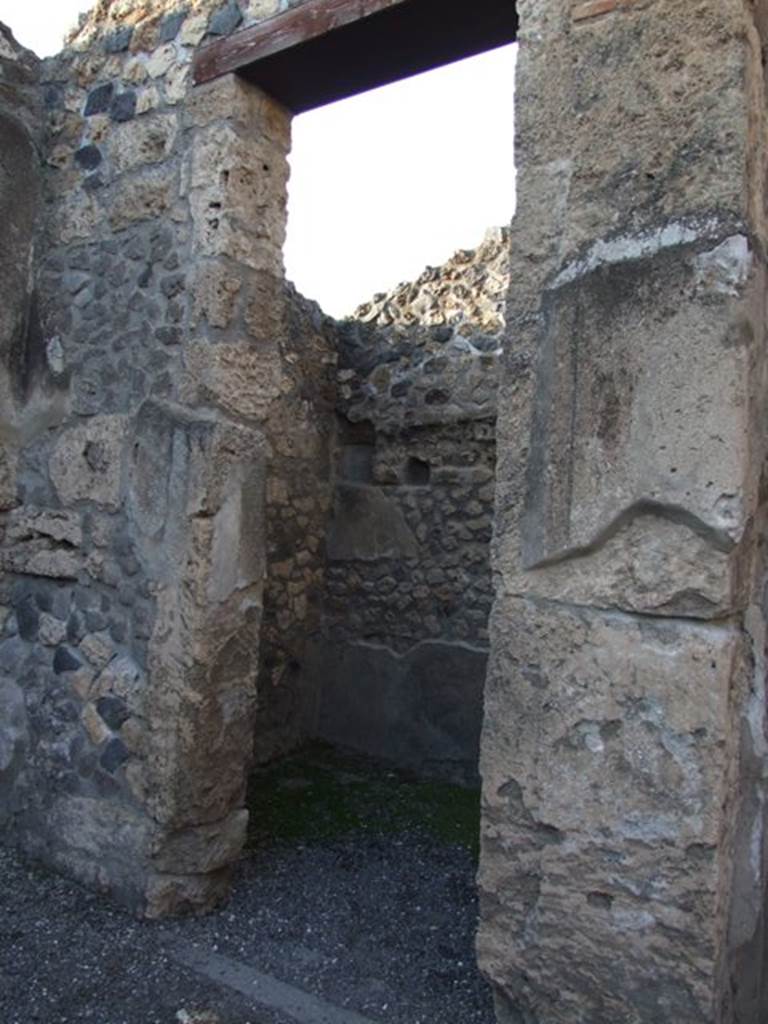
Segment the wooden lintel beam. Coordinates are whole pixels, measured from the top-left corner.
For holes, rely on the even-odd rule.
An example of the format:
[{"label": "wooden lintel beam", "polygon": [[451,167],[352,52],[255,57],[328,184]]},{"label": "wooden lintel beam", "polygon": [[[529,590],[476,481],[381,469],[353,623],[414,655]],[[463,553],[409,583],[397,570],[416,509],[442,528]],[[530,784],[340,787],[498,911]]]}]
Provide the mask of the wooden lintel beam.
[{"label": "wooden lintel beam", "polygon": [[205,46],[196,55],[193,66],[193,77],[195,84],[201,84],[231,72],[236,72],[264,58],[312,40],[404,2],[404,0],[309,0],[298,7],[268,19],[263,22]]},{"label": "wooden lintel beam", "polygon": [[238,73],[274,97],[294,115],[509,43],[516,38],[518,21],[515,0],[309,0],[296,8],[202,48],[195,58],[194,81],[199,84],[229,73]]}]

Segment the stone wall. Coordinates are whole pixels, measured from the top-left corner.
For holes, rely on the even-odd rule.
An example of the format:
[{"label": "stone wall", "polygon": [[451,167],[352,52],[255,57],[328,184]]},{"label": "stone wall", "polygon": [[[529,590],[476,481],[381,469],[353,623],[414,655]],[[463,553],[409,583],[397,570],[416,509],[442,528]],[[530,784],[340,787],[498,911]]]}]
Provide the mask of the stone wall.
[{"label": "stone wall", "polygon": [[466,764],[466,704],[481,688],[489,573],[480,556],[487,530],[496,405],[496,497],[493,550],[494,594],[482,745],[483,809],[480,960],[496,991],[499,1021],[516,1023],[751,1024],[766,1017],[766,618],[765,101],[766,3],[738,0],[560,0],[517,0],[522,29],[517,92],[518,209],[503,353],[498,353],[502,279],[480,270],[478,312],[452,324],[445,273],[434,272],[396,296],[380,298],[343,332],[335,407],[333,329],[286,288],[281,267],[290,115],[256,89],[231,76],[193,90],[189,65],[197,44],[279,9],[277,3],[103,1],[60,57],[41,66],[0,34],[1,429],[0,434],[0,799],[3,829],[28,852],[151,915],[208,907],[223,894],[246,827],[243,793],[259,712],[265,758],[296,741],[292,697],[315,731],[353,739],[372,725],[342,715],[394,712],[380,743],[426,716],[393,753],[423,765]]},{"label": "stone wall", "polygon": [[[39,327],[29,335],[26,382],[2,465],[14,465],[3,522],[4,637],[0,652],[8,685],[0,783],[13,837],[30,853],[151,915],[207,906],[222,896],[245,831],[244,788],[253,742],[264,579],[279,546],[277,506],[285,502],[275,479],[285,483],[291,509],[314,489],[309,531],[297,520],[286,530],[318,537],[327,500],[311,481],[326,463],[333,418],[328,397],[334,363],[320,324],[286,290],[282,269],[289,116],[259,91],[232,78],[192,92],[188,73],[195,45],[241,21],[238,7],[198,4],[177,12],[151,4],[100,4],[64,53],[42,67],[44,203],[36,284]],[[289,614],[299,620],[309,583],[301,576]],[[271,13],[256,3],[250,16]]]},{"label": "stone wall", "polygon": [[[504,236],[489,240],[483,260],[465,254],[418,282],[409,300],[387,299],[405,317],[432,303],[424,328],[386,326],[390,312],[361,314],[374,384],[337,327],[284,282],[281,256],[285,217],[289,115],[261,92],[232,77],[192,90],[189,65],[196,45],[275,10],[275,5],[101,3],[73,34],[68,50],[41,65],[36,121],[28,106],[36,62],[21,54],[18,122],[37,129],[41,165],[40,257],[33,262],[31,214],[19,229],[29,249],[11,265],[29,268],[17,294],[25,368],[9,405],[3,518],[3,665],[8,683],[1,780],[5,820],[14,839],[30,854],[91,884],[96,884],[141,913],[158,914],[208,906],[225,892],[229,867],[242,845],[247,815],[243,809],[246,772],[254,756],[265,761],[315,734],[329,734],[343,702],[317,682],[331,676],[311,671],[321,638],[345,636],[354,649],[381,642],[388,683],[406,673],[391,707],[404,711],[403,692],[422,693],[413,728],[428,708],[442,746],[426,742],[418,762],[466,760],[466,744],[477,745],[490,595],[486,550],[490,535],[496,369],[505,283],[498,271]],[[410,544],[431,545],[428,558],[361,560],[365,587],[340,588],[340,481],[329,526],[336,462],[347,473],[347,454],[338,424],[353,431],[361,416],[378,434],[377,481],[364,489],[370,499],[397,508]],[[397,395],[411,389],[398,424],[394,408],[374,413],[364,403],[387,365]],[[381,608],[367,584],[388,592],[385,629],[371,632]],[[434,701],[434,664],[454,674]],[[337,404],[337,363],[341,352],[342,394]],[[335,571],[324,589],[329,554]],[[352,611],[364,590],[368,605]]]},{"label": "stone wall", "polygon": [[496,988],[499,1021],[530,1024],[594,1024],[608,1021],[755,1024],[768,1014],[763,913],[766,901],[765,500],[765,37],[759,33],[766,6],[733,0],[579,3],[568,0],[520,0],[521,42],[517,73],[518,210],[513,228],[509,329],[516,339],[516,358],[505,358],[500,391],[494,569],[497,576],[481,765],[484,789],[479,960]]},{"label": "stone wall", "polygon": [[495,418],[499,360],[505,329],[504,311],[509,287],[509,238],[507,228],[490,229],[478,250],[461,250],[440,268],[429,267],[415,282],[403,284],[388,294],[379,294],[355,311],[354,317],[342,325],[339,347],[339,409],[351,422],[376,421],[381,431],[390,433],[401,427]]},{"label": "stone wall", "polygon": [[327,571],[321,635],[314,640],[307,672],[316,688],[316,721],[308,729],[324,738],[401,762],[416,771],[443,774],[464,782],[476,781],[491,596],[489,553],[494,497],[496,391],[509,273],[508,233],[493,229],[477,251],[461,251],[440,268],[428,268],[420,278],[366,304],[339,327],[339,383],[334,505],[327,538]]},{"label": "stone wall", "polygon": [[307,657],[311,635],[319,628],[326,563],[326,538],[331,505],[332,469],[335,420],[336,326],[316,305],[303,299],[288,286],[284,358],[299,370],[303,383],[293,403],[282,402],[284,414],[279,421],[271,420],[267,427],[272,441],[266,500],[267,558],[258,683],[258,708],[254,735],[256,760],[265,762],[299,745],[307,736],[307,709],[313,701],[312,681],[301,670]]}]

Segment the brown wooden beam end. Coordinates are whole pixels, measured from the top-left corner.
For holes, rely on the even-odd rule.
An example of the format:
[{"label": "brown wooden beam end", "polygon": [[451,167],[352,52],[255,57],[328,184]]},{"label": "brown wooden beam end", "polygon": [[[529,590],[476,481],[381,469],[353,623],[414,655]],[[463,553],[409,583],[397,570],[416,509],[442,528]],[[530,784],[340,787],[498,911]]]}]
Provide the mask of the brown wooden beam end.
[{"label": "brown wooden beam end", "polygon": [[193,79],[195,84],[201,84],[226,74],[237,71],[259,60],[321,36],[404,2],[404,0],[309,0],[309,2],[201,48],[196,55],[193,64]]}]

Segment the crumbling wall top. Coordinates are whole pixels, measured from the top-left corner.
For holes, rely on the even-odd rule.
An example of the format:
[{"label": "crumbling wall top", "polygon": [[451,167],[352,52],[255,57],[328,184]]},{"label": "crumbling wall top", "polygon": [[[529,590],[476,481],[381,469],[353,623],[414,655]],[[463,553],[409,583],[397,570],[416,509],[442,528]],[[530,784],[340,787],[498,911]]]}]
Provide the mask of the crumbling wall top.
[{"label": "crumbling wall top", "polygon": [[341,408],[351,420],[375,419],[381,430],[403,426],[495,417],[498,362],[505,330],[505,309],[509,280],[509,233],[507,228],[490,229],[481,245],[475,250],[460,250],[440,268],[428,267],[415,282],[403,284],[359,307],[353,318],[341,323],[339,394]]},{"label": "crumbling wall top", "polygon": [[13,117],[14,121],[19,122],[31,137],[36,138],[41,128],[37,87],[40,75],[40,61],[35,54],[18,43],[9,27],[0,22],[0,114]]}]

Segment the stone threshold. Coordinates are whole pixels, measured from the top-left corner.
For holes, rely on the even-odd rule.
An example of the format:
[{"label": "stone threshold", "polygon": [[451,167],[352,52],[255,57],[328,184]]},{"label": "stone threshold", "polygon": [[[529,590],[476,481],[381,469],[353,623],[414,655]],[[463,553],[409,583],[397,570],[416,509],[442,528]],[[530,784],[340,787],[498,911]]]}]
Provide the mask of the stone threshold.
[{"label": "stone threshold", "polygon": [[200,976],[232,990],[252,1000],[255,1005],[284,1014],[298,1024],[378,1024],[373,1019],[334,1005],[316,996],[261,972],[249,965],[189,944],[177,944],[170,948],[170,956],[179,964],[192,970]]}]

